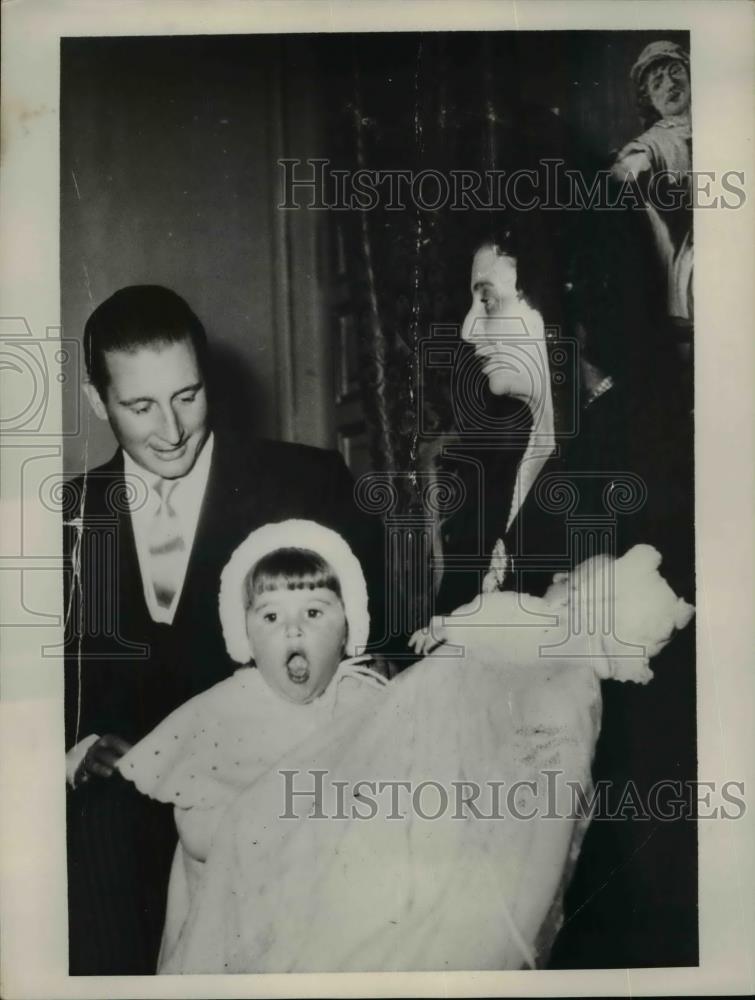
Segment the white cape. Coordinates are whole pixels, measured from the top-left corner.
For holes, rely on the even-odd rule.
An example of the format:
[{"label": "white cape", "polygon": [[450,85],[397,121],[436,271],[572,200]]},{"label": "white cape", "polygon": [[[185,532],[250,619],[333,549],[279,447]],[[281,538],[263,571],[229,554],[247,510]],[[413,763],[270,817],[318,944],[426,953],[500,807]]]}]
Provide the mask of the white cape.
[{"label": "white cape", "polygon": [[[530,663],[484,662],[469,655],[462,659],[446,656],[427,657],[394,680],[370,704],[335,719],[250,783],[223,815],[178,941],[161,960],[162,973],[204,973],[504,969],[541,964],[559,927],[561,897],[587,824],[564,781],[574,781],[589,795],[590,765],[599,727],[600,687],[591,663],[540,658]],[[312,818],[313,795],[286,796],[286,788],[310,792],[321,779],[319,812],[330,818]],[[473,793],[463,782],[481,785],[476,811],[458,800]],[[410,782],[407,786],[356,786],[360,782]],[[306,772],[325,771],[320,779]]]}]

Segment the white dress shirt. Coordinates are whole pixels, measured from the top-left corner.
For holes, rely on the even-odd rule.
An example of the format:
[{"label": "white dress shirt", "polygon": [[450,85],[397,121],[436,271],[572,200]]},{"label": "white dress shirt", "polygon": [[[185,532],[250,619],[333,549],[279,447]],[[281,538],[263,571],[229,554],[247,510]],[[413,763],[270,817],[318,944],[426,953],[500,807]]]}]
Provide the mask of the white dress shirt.
[{"label": "white dress shirt", "polygon": [[170,607],[166,608],[159,605],[154,590],[148,541],[150,529],[160,503],[159,498],[154,488],[160,478],[138,466],[129,455],[124,453],[124,477],[135,477],[144,482],[148,489],[147,498],[144,502],[144,490],[131,490],[129,496],[131,518],[145,601],[151,617],[156,622],[171,624],[180,598],[196,533],[199,516],[207,485],[214,442],[211,433],[191,470],[186,476],[178,480],[170,496],[170,503],[175,512],[184,542],[183,558],[177,587]]}]

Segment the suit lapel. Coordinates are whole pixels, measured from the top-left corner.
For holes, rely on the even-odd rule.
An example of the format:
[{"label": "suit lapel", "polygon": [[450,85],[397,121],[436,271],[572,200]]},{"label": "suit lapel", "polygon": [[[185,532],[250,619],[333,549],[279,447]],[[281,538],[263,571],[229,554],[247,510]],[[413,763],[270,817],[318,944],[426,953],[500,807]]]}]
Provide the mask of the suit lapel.
[{"label": "suit lapel", "polygon": [[546,475],[552,474],[563,470],[563,459],[560,454],[562,445],[555,452],[551,454],[534,479],[505,536],[507,550],[521,555],[527,553],[529,547],[528,541],[538,530],[538,525],[542,525],[542,519],[547,516],[540,503],[536,498],[538,485]]},{"label": "suit lapel", "polygon": [[[124,475],[123,456],[120,448],[110,461],[87,475],[84,521],[89,536],[89,560],[94,559],[94,564],[87,567],[89,584],[98,595],[94,600],[97,606],[112,606],[114,633],[118,647],[124,655],[139,655],[145,639],[144,622],[150,619],[144,595],[130,511],[126,499],[129,488]],[[107,541],[107,536],[115,533],[114,546]]]},{"label": "suit lapel", "polygon": [[[239,508],[242,503],[245,509],[242,513],[250,518],[257,505],[252,486],[239,487],[244,478],[239,459],[239,453],[228,438],[215,431],[215,441],[209,473],[181,594],[174,619],[174,625],[188,615],[194,615],[199,607],[209,602],[216,607],[219,575],[230,552],[230,547],[239,543]],[[207,588],[213,591],[208,597]]]},{"label": "suit lapel", "polygon": [[194,603],[194,592],[197,581],[204,577],[203,565],[208,555],[212,553],[216,526],[222,520],[223,500],[222,479],[219,468],[218,446],[216,442],[190,554],[183,585],[174,617],[174,627],[186,614],[191,614]]}]

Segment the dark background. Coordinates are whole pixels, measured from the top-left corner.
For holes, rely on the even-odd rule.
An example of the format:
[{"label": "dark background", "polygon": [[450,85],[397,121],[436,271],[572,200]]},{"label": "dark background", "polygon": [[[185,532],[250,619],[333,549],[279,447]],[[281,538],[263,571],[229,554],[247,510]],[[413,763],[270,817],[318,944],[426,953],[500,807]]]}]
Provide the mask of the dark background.
[{"label": "dark background", "polygon": [[[361,128],[366,166],[479,168],[486,141],[484,118],[490,109],[519,121],[517,109],[525,104],[556,115],[579,156],[598,164],[640,130],[627,73],[644,44],[660,37],[686,43],[686,32],[534,32],[80,38],[63,39],[61,55],[61,285],[64,337],[79,338],[91,309],[122,285],[143,282],[167,284],[186,297],[205,324],[215,348],[226,400],[251,432],[327,446],[339,445],[357,473],[376,465],[374,410],[355,392],[338,394],[336,382],[359,382],[360,353],[349,340],[364,336],[360,302],[364,292],[343,254],[343,230],[360,221],[335,212],[280,212],[280,157],[327,157],[335,163],[355,165],[356,129]],[[458,241],[435,219],[425,230],[434,257],[418,270],[401,250],[401,219],[391,229],[391,247],[398,247],[397,280],[391,277],[380,293],[390,299],[380,336],[414,342],[438,316],[459,322],[465,309],[467,274],[439,266]],[[107,426],[89,418],[86,405],[83,432],[66,440],[66,469],[77,471],[107,459],[114,445]],[[66,381],[63,415],[68,428],[77,410],[78,379]],[[414,243],[417,220],[405,219],[406,238]],[[393,387],[399,412],[407,409],[399,388]],[[412,311],[413,338],[401,328]]]}]

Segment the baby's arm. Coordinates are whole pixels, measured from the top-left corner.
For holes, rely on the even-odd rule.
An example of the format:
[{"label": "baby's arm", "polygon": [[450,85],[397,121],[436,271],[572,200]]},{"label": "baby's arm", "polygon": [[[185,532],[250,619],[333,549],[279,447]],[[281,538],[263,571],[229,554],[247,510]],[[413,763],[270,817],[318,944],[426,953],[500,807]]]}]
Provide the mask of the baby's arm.
[{"label": "baby's arm", "polygon": [[453,625],[456,619],[466,619],[480,607],[480,602],[486,599],[481,594],[476,600],[459,607],[450,615],[437,615],[432,617],[427,627],[415,631],[408,641],[408,645],[417,653],[422,656],[428,655],[439,646],[448,642],[449,636],[447,623]]},{"label": "baby's arm", "polygon": [[476,600],[457,609],[450,615],[433,617],[427,628],[415,632],[409,643],[420,655],[427,655],[443,643],[449,642],[459,646],[472,655],[488,660],[492,658],[498,660],[504,656],[515,660],[529,658],[536,654],[547,633],[558,627],[565,618],[561,603],[511,591],[480,594]]},{"label": "baby's arm", "polygon": [[445,620],[448,642],[463,647],[465,654],[492,664],[504,661],[511,663],[529,663],[538,658],[541,646],[551,644],[554,630],[558,630],[565,617],[562,609],[553,607],[548,601],[527,594],[511,591],[482,594],[475,605],[469,605],[459,609]]}]

